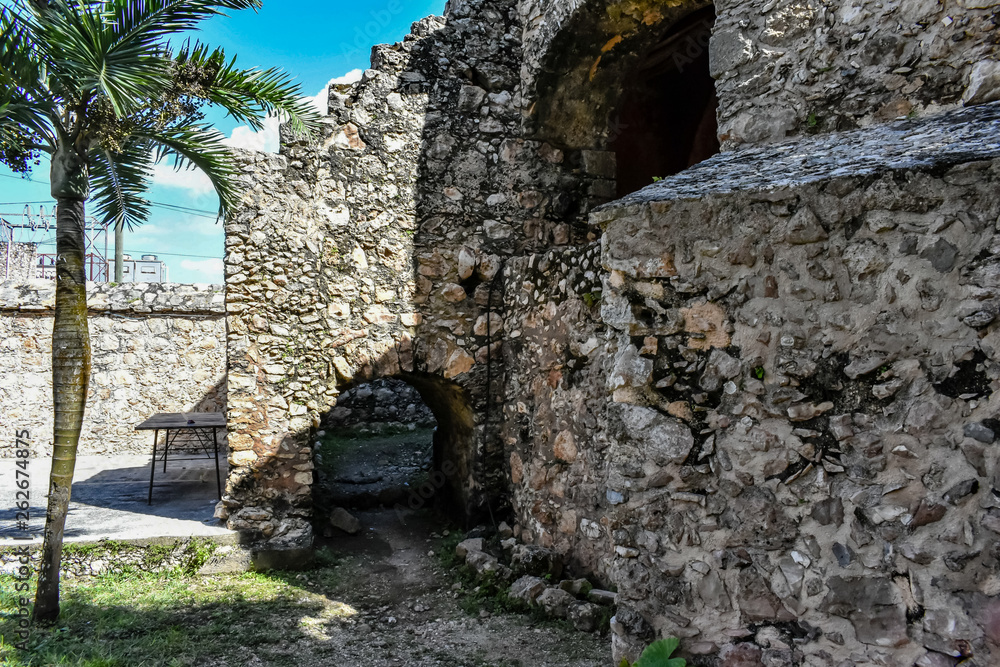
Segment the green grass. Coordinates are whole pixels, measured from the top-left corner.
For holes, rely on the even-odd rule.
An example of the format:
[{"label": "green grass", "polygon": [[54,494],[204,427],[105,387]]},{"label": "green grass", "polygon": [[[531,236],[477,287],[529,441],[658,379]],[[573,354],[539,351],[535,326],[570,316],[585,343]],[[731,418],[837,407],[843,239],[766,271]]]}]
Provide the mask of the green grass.
[{"label": "green grass", "polygon": [[27,653],[14,648],[16,599],[13,577],[0,575],[0,664],[11,667],[62,665],[84,667],[171,667],[212,664],[242,664],[251,652],[269,665],[293,664],[287,652],[287,644],[315,636],[324,627],[355,615],[354,609],[321,593],[339,587],[344,580],[334,557],[320,557],[321,567],[305,573],[270,572],[197,577],[178,571],[157,575],[129,574],[63,581],[62,612],[57,626],[33,629]]}]

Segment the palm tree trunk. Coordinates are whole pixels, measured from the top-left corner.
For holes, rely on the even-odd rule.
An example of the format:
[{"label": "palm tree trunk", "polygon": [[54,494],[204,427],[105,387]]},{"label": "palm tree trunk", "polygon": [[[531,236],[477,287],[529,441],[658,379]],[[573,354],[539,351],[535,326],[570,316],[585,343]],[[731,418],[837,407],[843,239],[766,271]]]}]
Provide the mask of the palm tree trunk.
[{"label": "palm tree trunk", "polygon": [[123,259],[124,237],[123,229],[124,223],[121,221],[116,221],[115,229],[114,248],[114,256],[115,268],[113,281],[119,284],[123,282]]},{"label": "palm tree trunk", "polygon": [[59,616],[59,574],[65,524],[91,369],[91,353],[88,328],[85,265],[85,225],[83,200],[59,197],[57,212],[57,278],[52,350],[54,411],[54,449],[40,572],[33,614],[34,621],[53,622]]}]

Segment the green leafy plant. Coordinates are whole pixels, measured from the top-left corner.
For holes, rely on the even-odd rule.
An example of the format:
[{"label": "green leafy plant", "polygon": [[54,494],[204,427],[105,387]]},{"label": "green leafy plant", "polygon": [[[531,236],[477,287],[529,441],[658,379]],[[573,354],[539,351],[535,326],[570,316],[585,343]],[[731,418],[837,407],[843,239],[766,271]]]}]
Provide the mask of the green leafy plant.
[{"label": "green leafy plant", "polygon": [[765,370],[763,366],[759,366],[754,368],[753,372],[755,377],[759,380],[763,380],[765,374]]},{"label": "green leafy plant", "polygon": [[583,300],[587,307],[590,308],[599,303],[600,303],[602,296],[602,292],[595,292],[593,293],[589,292],[582,295]]},{"label": "green leafy plant", "polygon": [[652,180],[654,183],[659,182],[663,180],[663,177],[655,176],[654,177],[653,175]]},{"label": "green leafy plant", "polygon": [[686,667],[686,660],[682,658],[670,657],[679,646],[680,640],[675,637],[668,637],[657,641],[648,646],[637,661],[630,666],[627,660],[622,660],[620,667]]}]

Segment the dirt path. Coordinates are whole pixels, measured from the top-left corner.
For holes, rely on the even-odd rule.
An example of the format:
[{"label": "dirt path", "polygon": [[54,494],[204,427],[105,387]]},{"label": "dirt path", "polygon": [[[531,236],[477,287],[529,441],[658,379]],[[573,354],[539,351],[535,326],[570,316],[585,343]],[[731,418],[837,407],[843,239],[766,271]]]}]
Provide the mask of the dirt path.
[{"label": "dirt path", "polygon": [[437,527],[425,513],[398,514],[391,510],[372,510],[357,513],[364,527],[360,534],[326,540],[327,547],[341,560],[338,569],[342,574],[334,590],[323,591],[328,597],[351,606],[358,614],[347,620],[339,619],[316,628],[318,642],[309,647],[315,661],[298,662],[303,665],[366,666],[384,664],[415,666],[533,666],[537,665],[595,667],[610,664],[610,648],[606,637],[578,632],[552,623],[537,625],[529,615],[481,612],[479,616],[471,615],[461,606],[462,593],[453,589],[456,580],[454,573],[446,572],[433,548],[441,541],[430,537]]}]

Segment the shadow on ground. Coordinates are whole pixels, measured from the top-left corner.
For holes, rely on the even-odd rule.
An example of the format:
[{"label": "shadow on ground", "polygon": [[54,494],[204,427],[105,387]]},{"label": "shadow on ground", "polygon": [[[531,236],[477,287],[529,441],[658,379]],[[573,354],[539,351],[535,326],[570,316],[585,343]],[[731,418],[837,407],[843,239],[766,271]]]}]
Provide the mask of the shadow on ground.
[{"label": "shadow on ground", "polygon": [[[141,455],[112,456],[79,456],[65,534],[67,541],[227,535],[231,533],[213,516],[218,497],[214,460],[207,458],[189,461],[169,461],[165,473],[160,463],[156,473],[152,505],[147,504],[150,479],[150,457]],[[32,461],[30,533],[35,541],[40,541],[43,529],[50,458]],[[16,509],[6,508],[0,510],[0,545],[8,544],[24,532],[16,525]],[[224,484],[228,466],[221,460],[221,477]]]},{"label": "shadow on ground", "polygon": [[[255,667],[262,666],[317,667],[335,664],[341,667],[367,667],[371,665],[508,667],[538,665],[558,667],[596,667],[608,663],[608,638],[576,632],[558,624],[540,624],[526,615],[490,613],[463,605],[464,594],[454,589],[456,572],[437,556],[449,543],[429,536],[441,523],[428,512],[359,511],[363,529],[358,535],[326,540],[317,567],[309,571],[191,577],[175,575],[85,579],[64,584],[64,612],[56,629],[34,631],[28,653],[7,646],[0,647],[0,662],[15,667],[57,664],[96,667],[172,666]],[[10,643],[14,626],[14,579],[0,576],[0,636]]]}]

